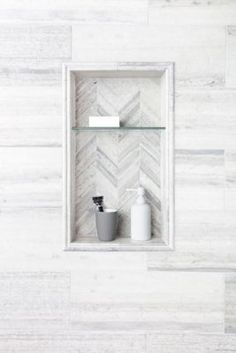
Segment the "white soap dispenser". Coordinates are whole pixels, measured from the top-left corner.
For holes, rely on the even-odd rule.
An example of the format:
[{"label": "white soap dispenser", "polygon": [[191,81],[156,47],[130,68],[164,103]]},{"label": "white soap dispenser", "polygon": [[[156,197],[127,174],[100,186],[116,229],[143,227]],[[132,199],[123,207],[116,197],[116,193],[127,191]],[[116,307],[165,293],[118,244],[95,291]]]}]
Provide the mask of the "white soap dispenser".
[{"label": "white soap dispenser", "polygon": [[143,187],[142,188],[141,186],[136,189],[128,189],[128,191],[137,191],[137,195],[138,195],[136,202],[131,208],[131,239],[137,241],[146,241],[151,239],[151,211],[150,207],[146,202],[144,195],[145,195],[145,191]]}]

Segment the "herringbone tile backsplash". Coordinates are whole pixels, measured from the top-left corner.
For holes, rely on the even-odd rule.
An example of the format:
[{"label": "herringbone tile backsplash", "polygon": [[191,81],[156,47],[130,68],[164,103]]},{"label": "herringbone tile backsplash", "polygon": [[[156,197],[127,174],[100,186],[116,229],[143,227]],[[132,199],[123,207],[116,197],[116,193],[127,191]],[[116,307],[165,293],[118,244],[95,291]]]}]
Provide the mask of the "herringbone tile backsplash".
[{"label": "herringbone tile backsplash", "polygon": [[[106,206],[119,209],[119,236],[126,237],[130,236],[130,207],[135,201],[136,195],[128,192],[127,188],[137,187],[140,183],[146,188],[147,198],[152,208],[152,237],[161,238],[161,200],[160,163],[161,133],[156,131],[130,131],[114,132],[109,131],[96,133],[90,132],[77,134],[76,170],[76,230],[77,236],[96,236],[91,197],[97,194],[104,195]],[[161,124],[160,113],[160,78],[93,78],[81,79],[77,76],[76,83],[76,126],[88,126],[88,119],[90,115],[119,115],[121,126],[157,126]]]}]

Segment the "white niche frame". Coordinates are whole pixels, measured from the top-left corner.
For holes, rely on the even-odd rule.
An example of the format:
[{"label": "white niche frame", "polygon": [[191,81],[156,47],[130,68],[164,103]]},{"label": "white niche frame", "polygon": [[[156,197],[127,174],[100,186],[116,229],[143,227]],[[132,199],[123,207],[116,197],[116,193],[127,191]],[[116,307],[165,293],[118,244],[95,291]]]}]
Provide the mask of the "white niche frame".
[{"label": "white niche frame", "polygon": [[[70,251],[165,251],[174,250],[174,63],[170,62],[166,62],[162,63],[158,62],[117,62],[115,63],[73,63],[63,64],[63,100],[64,104],[63,133],[63,227],[65,242],[65,250]],[[75,183],[74,177],[75,173],[75,135],[72,130],[75,120],[74,114],[75,108],[74,75],[80,72],[84,75],[88,74],[96,76],[101,72],[106,75],[122,75],[126,72],[135,77],[142,75],[149,77],[153,75],[161,77],[162,83],[162,102],[161,114],[164,118],[166,130],[162,132],[165,136],[162,143],[165,153],[165,159],[162,164],[162,178],[163,184],[162,199],[164,207],[163,212],[164,223],[163,227],[165,234],[165,241],[161,242],[150,241],[144,242],[133,242],[129,240],[118,239],[112,242],[86,241],[73,241],[75,230],[75,205],[73,197],[74,193]]]}]

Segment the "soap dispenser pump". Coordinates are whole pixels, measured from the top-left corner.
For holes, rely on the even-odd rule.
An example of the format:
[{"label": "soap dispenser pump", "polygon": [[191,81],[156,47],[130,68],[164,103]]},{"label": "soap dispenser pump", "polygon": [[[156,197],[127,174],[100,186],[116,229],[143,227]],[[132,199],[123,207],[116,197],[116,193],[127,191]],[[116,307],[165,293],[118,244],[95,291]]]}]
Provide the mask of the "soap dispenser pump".
[{"label": "soap dispenser pump", "polygon": [[140,186],[136,189],[127,189],[127,191],[136,191],[138,196],[136,202],[131,208],[131,239],[137,241],[146,241],[151,239],[151,211],[150,206],[146,203],[145,196],[145,192],[144,188]]}]

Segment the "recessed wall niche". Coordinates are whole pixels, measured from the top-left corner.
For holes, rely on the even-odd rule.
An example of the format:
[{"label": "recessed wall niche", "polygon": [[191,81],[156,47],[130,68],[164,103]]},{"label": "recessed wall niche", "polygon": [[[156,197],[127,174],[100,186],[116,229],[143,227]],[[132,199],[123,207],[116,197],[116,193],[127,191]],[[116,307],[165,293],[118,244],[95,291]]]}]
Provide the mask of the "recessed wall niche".
[{"label": "recessed wall niche", "polygon": [[[65,138],[64,142],[65,160],[64,187],[64,211],[66,246],[66,250],[167,250],[173,248],[173,211],[174,207],[173,192],[173,63],[153,63],[77,64],[73,63],[64,66],[65,110]],[[127,188],[137,188],[140,184],[145,188],[147,200],[151,207],[152,221],[152,240],[145,242],[136,242],[130,240],[130,209],[136,198],[136,194],[128,192]],[[115,241],[106,243],[97,241],[92,197],[98,194],[103,195],[106,207],[115,208],[119,211],[118,235]],[[120,128],[107,128],[103,129],[89,128],[89,116],[110,116],[117,114],[120,118]]]}]

